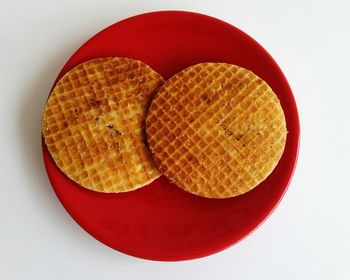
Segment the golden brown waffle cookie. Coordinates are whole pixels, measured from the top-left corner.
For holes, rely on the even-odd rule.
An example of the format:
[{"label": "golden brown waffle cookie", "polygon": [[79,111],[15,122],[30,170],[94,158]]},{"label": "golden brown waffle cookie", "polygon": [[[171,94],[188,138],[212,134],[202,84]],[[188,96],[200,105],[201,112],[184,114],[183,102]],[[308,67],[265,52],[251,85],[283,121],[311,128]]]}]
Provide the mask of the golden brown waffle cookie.
[{"label": "golden brown waffle cookie", "polygon": [[63,76],[56,84],[47,102],[42,121],[42,131],[46,145],[56,164],[69,178],[86,188],[101,192],[121,192],[130,191],[149,183],[161,175],[155,166],[147,146],[144,131],[145,119],[151,98],[163,83],[163,78],[148,66],[142,62],[125,58],[109,57],[91,60],[78,65]]},{"label": "golden brown waffle cookie", "polygon": [[237,196],[251,190],[266,178],[276,166],[284,150],[287,132],[284,114],[277,97],[267,83],[250,71],[234,65],[221,63],[202,63],[188,68],[180,72],[165,82],[152,101],[146,120],[146,130],[148,142],[159,170],[182,189],[200,196],[212,198],[224,198]]}]

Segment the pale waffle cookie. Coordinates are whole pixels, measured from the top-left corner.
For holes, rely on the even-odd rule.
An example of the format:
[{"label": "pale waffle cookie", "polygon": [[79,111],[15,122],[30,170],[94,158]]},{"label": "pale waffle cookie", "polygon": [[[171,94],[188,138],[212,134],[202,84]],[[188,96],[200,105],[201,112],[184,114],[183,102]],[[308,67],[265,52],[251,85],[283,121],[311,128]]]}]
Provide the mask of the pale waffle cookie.
[{"label": "pale waffle cookie", "polygon": [[67,73],[57,82],[47,102],[42,121],[42,133],[48,149],[57,166],[71,179],[82,186],[94,191],[110,193],[130,191],[145,185],[161,175],[153,162],[150,152],[146,144],[146,137],[144,132],[146,115],[151,99],[154,94],[164,82],[163,78],[148,66],[142,62],[125,58],[109,57],[91,60],[78,65]]},{"label": "pale waffle cookie", "polygon": [[247,192],[259,184],[272,172],[282,155],[285,145],[287,133],[284,114],[278,99],[268,84],[252,72],[234,65],[221,63],[201,63],[188,68],[180,72],[165,82],[152,101],[146,120],[146,127],[147,139],[156,164],[161,172],[182,189],[197,195],[210,198],[225,198],[237,196]]}]

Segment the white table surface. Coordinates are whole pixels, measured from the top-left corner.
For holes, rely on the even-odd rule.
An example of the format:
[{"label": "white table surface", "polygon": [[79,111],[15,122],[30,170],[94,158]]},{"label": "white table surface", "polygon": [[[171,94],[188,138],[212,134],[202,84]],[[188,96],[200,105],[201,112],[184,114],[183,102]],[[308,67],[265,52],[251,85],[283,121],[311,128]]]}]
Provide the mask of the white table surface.
[{"label": "white table surface", "polygon": [[[1,176],[0,209],[0,279],[214,279],[350,279],[350,195],[349,172],[350,120],[349,116],[350,92],[350,1],[227,1],[213,0],[191,1],[78,1],[0,0],[0,132],[0,172]],[[127,256],[102,245],[84,231],[72,220],[58,201],[49,183],[43,165],[40,142],[40,119],[48,92],[58,72],[71,54],[87,39],[108,25],[132,15],[152,11],[169,9],[197,11],[220,18],[238,27],[252,36],[268,50],[282,68],[293,90],[298,104],[301,123],[301,144],[299,161],[293,181],[286,195],[275,212],[257,231],[240,243],[220,253],[201,259],[186,262],[168,263],[147,261]]]}]

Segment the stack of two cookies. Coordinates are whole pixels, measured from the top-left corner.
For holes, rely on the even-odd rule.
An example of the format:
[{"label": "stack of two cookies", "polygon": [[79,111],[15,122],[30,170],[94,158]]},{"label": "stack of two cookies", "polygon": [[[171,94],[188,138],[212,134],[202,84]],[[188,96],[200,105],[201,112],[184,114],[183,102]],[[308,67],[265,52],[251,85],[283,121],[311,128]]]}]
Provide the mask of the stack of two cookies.
[{"label": "stack of two cookies", "polygon": [[47,102],[42,121],[42,131],[46,145],[56,164],[69,178],[82,186],[91,190],[110,193],[124,192],[134,190],[151,182],[162,174],[166,176],[180,188],[197,195],[212,198],[225,198],[240,195],[254,188],[270,174],[277,164],[283,152],[287,134],[284,114],[277,97],[268,85],[256,75],[250,71],[234,65],[221,63],[202,63],[186,68],[166,81],[157,73],[144,63],[126,58],[110,57],[91,60],[83,63],[69,71],[56,84]]}]

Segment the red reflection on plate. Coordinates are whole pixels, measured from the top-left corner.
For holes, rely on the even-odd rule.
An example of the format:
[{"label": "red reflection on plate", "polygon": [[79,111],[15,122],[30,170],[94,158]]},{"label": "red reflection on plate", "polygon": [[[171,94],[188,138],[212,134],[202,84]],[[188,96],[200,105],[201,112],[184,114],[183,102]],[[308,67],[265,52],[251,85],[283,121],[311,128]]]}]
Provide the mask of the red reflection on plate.
[{"label": "red reflection on plate", "polygon": [[293,173],[297,158],[299,141],[299,125],[297,109],[290,87],[279,67],[268,53],[254,40],[238,29],[220,20],[196,13],[173,11],[166,11],[139,15],[119,22],[105,29],[86,42],[69,60],[57,78],[78,64],[89,59],[108,56],[123,56],[140,60],[148,64],[167,79],[185,67],[201,62],[224,62],[236,64],[251,70],[268,82],[280,100],[286,116],[288,134],[285,151],[278,165],[270,176],[256,188],[244,195],[234,198],[221,200],[201,198],[185,192],[170,183],[164,176],[149,185],[132,192],[120,194],[104,194],[90,191],[79,186],[66,177],[55,165],[43,143],[43,152],[46,169],[52,185],[58,197],[68,212],[84,229],[101,242],[117,250],[138,257],[155,260],[186,260],[206,256],[219,251],[237,242],[249,234],[265,220],[277,205],[287,188]]}]

